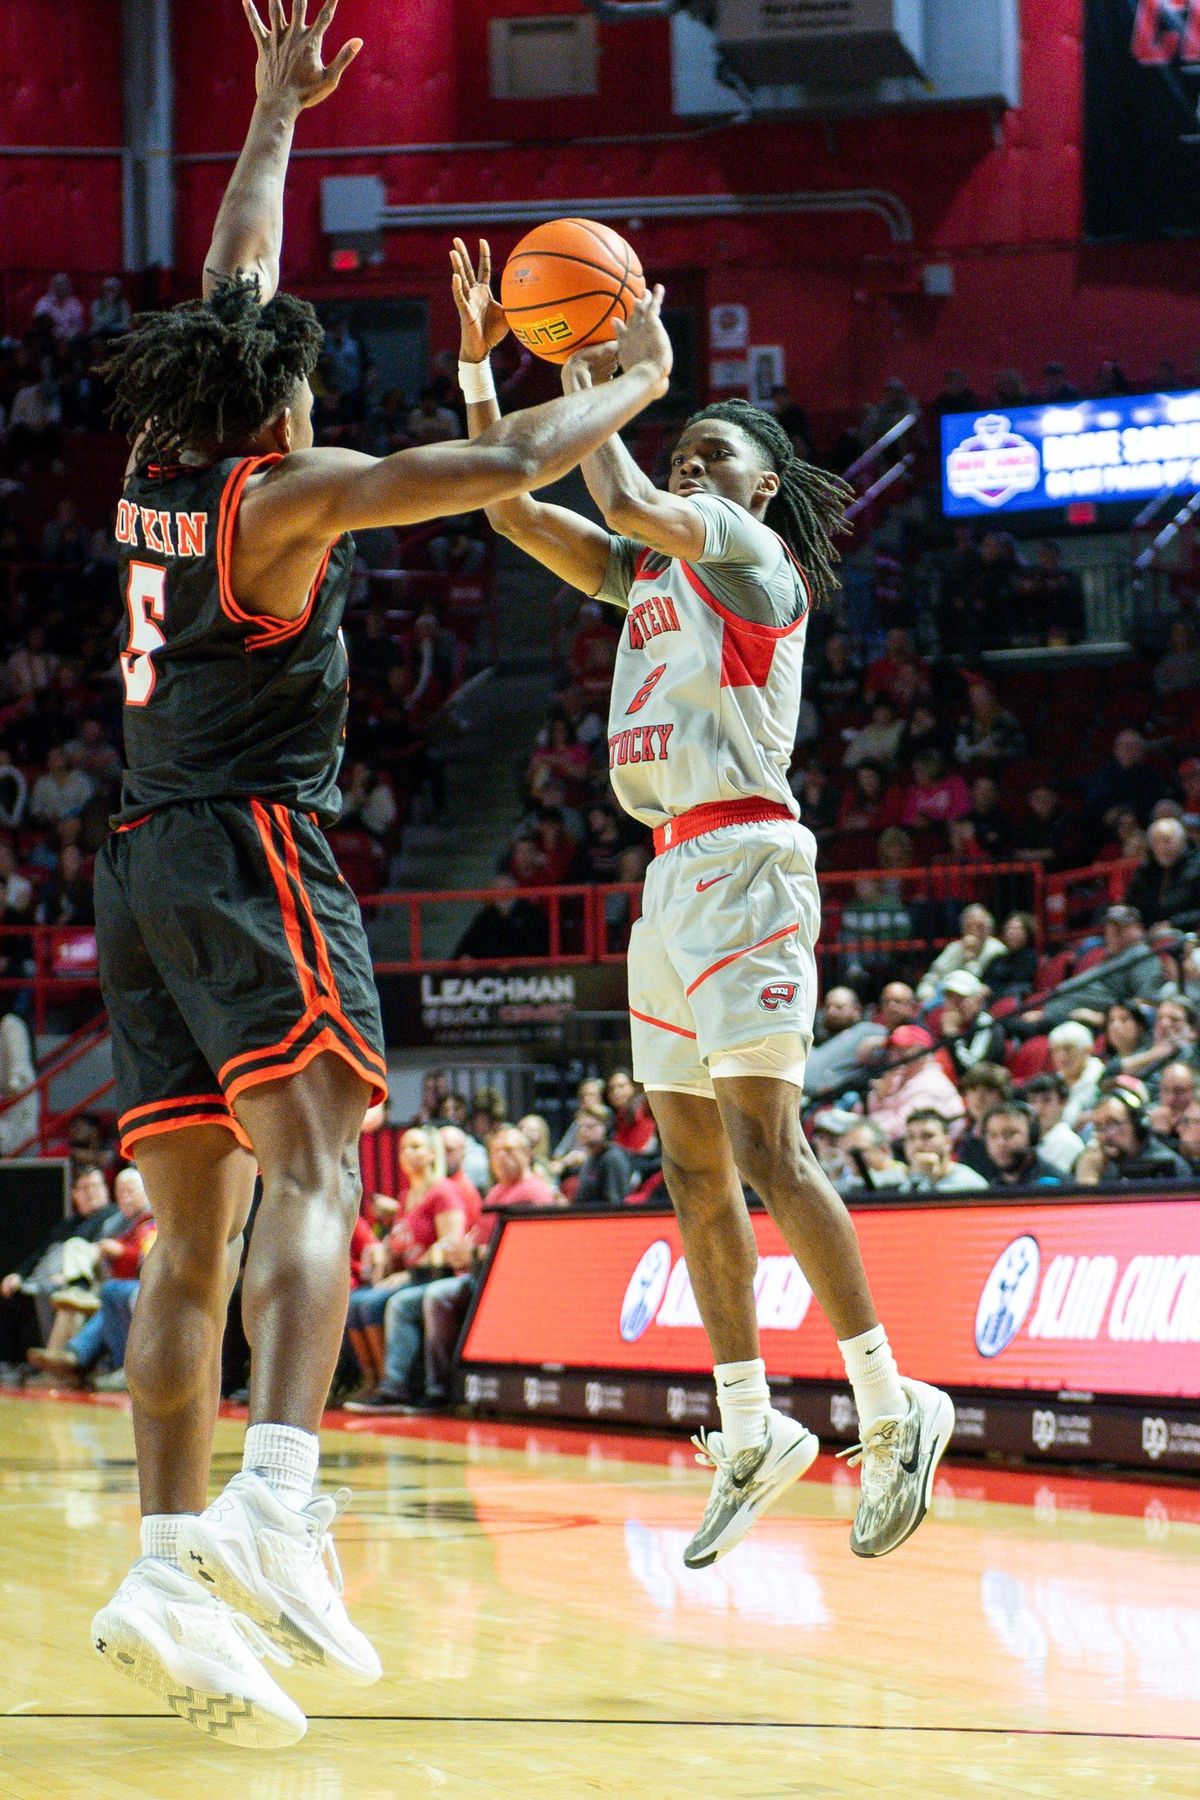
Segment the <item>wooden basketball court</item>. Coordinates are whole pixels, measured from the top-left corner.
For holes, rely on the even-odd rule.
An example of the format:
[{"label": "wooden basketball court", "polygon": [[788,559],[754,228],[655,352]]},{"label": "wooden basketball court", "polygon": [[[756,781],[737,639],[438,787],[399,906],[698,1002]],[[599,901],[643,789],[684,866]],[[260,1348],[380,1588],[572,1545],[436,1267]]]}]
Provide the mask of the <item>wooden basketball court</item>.
[{"label": "wooden basketball court", "polygon": [[[864,1565],[846,1547],[856,1479],[829,1458],[722,1564],[693,1576],[679,1556],[702,1507],[707,1484],[686,1443],[516,1426],[342,1419],[327,1435],[323,1485],[352,1484],[355,1498],[336,1535],[354,1616],[372,1634],[386,1665],[383,1682],[366,1692],[283,1676],[312,1721],[297,1749],[258,1754],[214,1747],[111,1675],[88,1648],[88,1620],[122,1575],[137,1540],[132,1437],[125,1403],[0,1397],[0,1530],[5,1651],[0,1658],[0,1795],[28,1800],[391,1800],[571,1800],[703,1795],[718,1800],[1004,1797],[1188,1796],[1200,1793],[1200,1499],[1197,1488],[951,1467],[940,1477],[936,1517],[892,1560]],[[240,1462],[241,1421],[220,1424],[219,1473]]]}]

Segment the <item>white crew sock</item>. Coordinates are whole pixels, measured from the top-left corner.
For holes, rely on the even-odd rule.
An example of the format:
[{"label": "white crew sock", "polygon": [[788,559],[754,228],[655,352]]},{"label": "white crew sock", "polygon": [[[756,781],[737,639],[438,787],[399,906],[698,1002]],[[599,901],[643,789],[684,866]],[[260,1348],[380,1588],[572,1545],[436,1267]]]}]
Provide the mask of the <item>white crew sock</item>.
[{"label": "white crew sock", "polygon": [[904,1417],[908,1409],[908,1399],[900,1385],[897,1366],[883,1326],[878,1325],[849,1340],[838,1340],[859,1415],[860,1431],[863,1435],[877,1418],[888,1416]]},{"label": "white crew sock", "polygon": [[770,1407],[770,1396],[763,1359],[759,1359],[715,1365],[714,1370],[722,1434],[726,1450],[734,1454],[761,1444]]},{"label": "white crew sock", "polygon": [[159,1515],[145,1515],[141,1521],[141,1553],[143,1557],[160,1559],[177,1567],[177,1544],[179,1529],[184,1515]]},{"label": "white crew sock", "polygon": [[319,1463],[319,1441],[317,1436],[295,1427],[265,1423],[250,1426],[247,1430],[243,1458],[243,1471],[256,1473],[277,1496],[287,1504],[300,1510],[312,1497]]}]

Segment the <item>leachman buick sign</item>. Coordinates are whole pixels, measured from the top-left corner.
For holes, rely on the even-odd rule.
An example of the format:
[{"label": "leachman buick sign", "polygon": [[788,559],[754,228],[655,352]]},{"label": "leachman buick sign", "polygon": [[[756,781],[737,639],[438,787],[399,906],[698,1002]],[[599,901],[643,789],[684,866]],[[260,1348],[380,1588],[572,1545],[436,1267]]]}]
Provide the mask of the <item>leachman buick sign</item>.
[{"label": "leachman buick sign", "polygon": [[623,965],[578,965],[510,970],[482,967],[453,972],[382,976],[379,983],[387,1042],[394,1046],[474,1046],[553,1042],[579,1011],[622,1011],[627,1003]]}]

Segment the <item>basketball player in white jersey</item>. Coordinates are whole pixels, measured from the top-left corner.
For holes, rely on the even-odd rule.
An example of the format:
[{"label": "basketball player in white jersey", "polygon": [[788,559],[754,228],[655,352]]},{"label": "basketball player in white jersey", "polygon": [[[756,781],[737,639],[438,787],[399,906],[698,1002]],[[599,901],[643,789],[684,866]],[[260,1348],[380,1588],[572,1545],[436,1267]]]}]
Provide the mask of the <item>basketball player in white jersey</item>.
[{"label": "basketball player in white jersey", "polygon": [[[757,1252],[739,1176],[762,1198],[836,1331],[860,1417],[862,1489],[850,1545],[861,1556],[891,1552],[921,1523],[955,1416],[947,1394],[901,1376],[876,1315],[851,1218],[808,1147],[798,1119],[816,999],[815,941],[820,921],[814,843],[786,781],[800,702],[804,640],[811,604],[835,589],[833,536],[844,529],[845,484],[796,459],[779,425],[744,401],[710,407],[688,422],[672,455],[668,491],[656,490],[615,437],[581,467],[608,529],[525,495],[487,510],[493,526],[571,585],[626,612],[612,685],[609,746],[612,783],[623,808],[654,832],[655,851],[628,957],[634,1067],[650,1098],[694,1292],[714,1358],[721,1427],[694,1440],[715,1475],[706,1513],[683,1558],[690,1567],[704,1567],[737,1545],[759,1513],[812,1465],[816,1437],[772,1407],[759,1343],[753,1288]],[[485,361],[508,327],[490,292],[488,246],[481,245],[478,278],[460,240],[451,258],[462,329],[461,373],[472,436],[499,417]],[[568,392],[614,372],[612,347],[581,352],[563,367]]]}]

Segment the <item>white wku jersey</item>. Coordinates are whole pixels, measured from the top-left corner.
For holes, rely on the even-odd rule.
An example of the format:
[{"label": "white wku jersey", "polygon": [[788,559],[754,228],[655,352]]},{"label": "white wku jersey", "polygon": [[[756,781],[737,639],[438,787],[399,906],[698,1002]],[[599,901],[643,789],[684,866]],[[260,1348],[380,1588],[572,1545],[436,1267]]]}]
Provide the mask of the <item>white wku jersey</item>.
[{"label": "white wku jersey", "polygon": [[760,798],[784,805],[798,819],[800,810],[787,782],[801,703],[803,657],[810,606],[789,626],[771,626],[747,620],[723,605],[706,585],[703,570],[645,549],[637,557],[612,683],[609,726],[610,778],[621,807],[646,826],[656,828],[702,804]]}]

